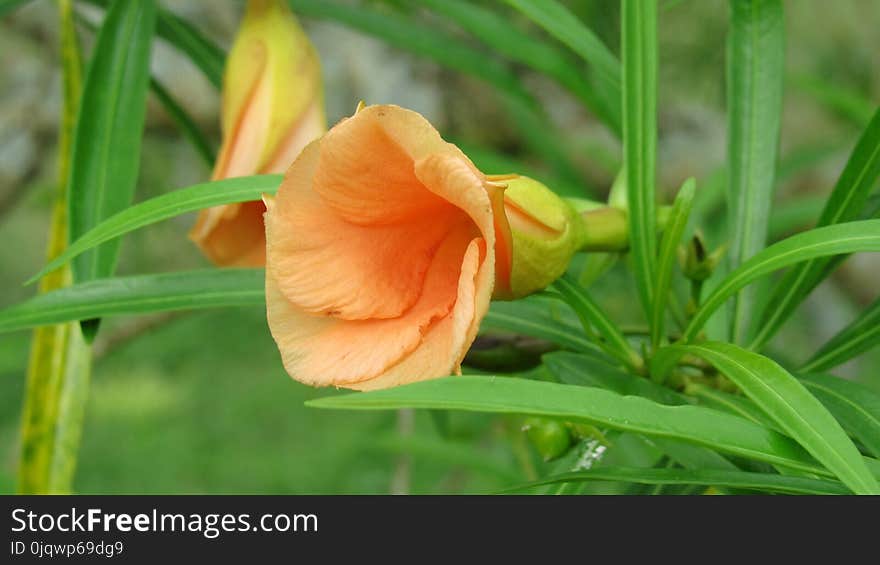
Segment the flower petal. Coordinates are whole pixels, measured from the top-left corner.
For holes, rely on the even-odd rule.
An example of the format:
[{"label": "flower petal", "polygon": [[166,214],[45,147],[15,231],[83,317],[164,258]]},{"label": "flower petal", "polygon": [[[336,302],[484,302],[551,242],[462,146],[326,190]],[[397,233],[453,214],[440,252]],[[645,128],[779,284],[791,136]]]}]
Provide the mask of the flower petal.
[{"label": "flower petal", "polygon": [[432,153],[447,153],[458,150],[444,141],[430,123],[417,113],[394,106],[370,106],[357,113],[355,117],[344,120],[329,131],[322,141],[320,160],[314,179],[314,189],[330,207],[346,221],[360,225],[389,224],[412,220],[446,206],[444,200],[427,190],[415,175],[414,162]]},{"label": "flower petal", "polygon": [[327,314],[350,320],[397,317],[413,306],[421,294],[425,275],[439,246],[452,227],[466,219],[465,213],[446,203],[429,220],[382,226],[362,226],[343,221],[309,186],[319,162],[320,141],[308,146],[290,169],[275,198],[276,203],[266,217],[268,268],[279,289],[287,299],[305,311],[314,314]]},{"label": "flower petal", "polygon": [[485,241],[480,239],[471,242],[464,256],[458,286],[458,294],[453,311],[431,326],[423,338],[419,347],[396,364],[389,368],[379,377],[354,383],[346,384],[347,388],[362,390],[375,390],[450,375],[459,371],[461,362],[474,339],[481,320],[488,309],[492,273],[484,264]]},{"label": "flower petal", "polygon": [[351,385],[377,377],[421,346],[425,335],[434,335],[430,342],[434,348],[433,359],[447,360],[432,370],[434,377],[448,370],[445,365],[458,362],[458,352],[448,349],[464,342],[464,338],[452,340],[449,336],[439,340],[437,336],[446,332],[436,325],[453,311],[453,328],[461,326],[466,330],[458,332],[465,335],[473,320],[473,273],[479,260],[479,240],[473,241],[472,226],[460,224],[444,241],[436,253],[425,277],[425,283],[417,303],[402,316],[383,320],[344,320],[334,317],[309,314],[292,304],[280,290],[274,277],[267,271],[267,316],[272,334],[281,352],[285,368],[296,380],[315,385]]},{"label": "flower petal", "polygon": [[259,267],[264,265],[266,255],[265,232],[263,225],[264,203],[256,201],[211,207],[201,211],[195,225],[190,233],[190,238],[197,243],[205,255],[215,264],[233,267]]}]

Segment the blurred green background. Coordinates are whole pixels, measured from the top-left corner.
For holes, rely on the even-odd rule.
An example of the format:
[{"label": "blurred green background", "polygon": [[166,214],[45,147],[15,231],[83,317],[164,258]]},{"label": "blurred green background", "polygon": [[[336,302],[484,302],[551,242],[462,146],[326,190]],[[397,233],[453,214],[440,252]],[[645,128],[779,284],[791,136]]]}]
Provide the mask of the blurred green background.
[{"label": "blurred green background", "polygon": [[[519,420],[478,415],[409,414],[324,412],[302,406],[305,400],[336,392],[309,388],[286,377],[259,308],[108,320],[96,344],[97,355],[75,488],[82,493],[285,493],[488,492],[524,479],[541,461],[526,441]],[[787,2],[787,70],[779,185],[773,223],[776,238],[811,225],[865,122],[880,99],[880,3],[873,0],[794,0]],[[0,307],[19,301],[34,292],[20,284],[42,266],[56,166],[55,141],[60,92],[54,3],[36,0],[0,22]],[[479,164],[504,156],[540,172],[545,170],[508,121],[489,87],[334,23],[302,20],[322,56],[329,122],[351,113],[358,101],[401,104],[424,113],[448,139],[492,152],[473,156]],[[702,216],[709,240],[717,244],[723,203],[710,197],[725,158],[724,69],[727,4],[724,0],[661,1],[660,38],[659,183],[668,196],[689,176],[696,176],[706,197]],[[832,335],[878,294],[880,265],[875,253],[850,258],[835,276],[823,284],[771,345],[778,357],[800,359]],[[573,99],[545,78],[520,71],[555,123],[585,183],[598,198],[605,196],[619,165],[619,142]],[[145,198],[204,180],[211,174],[154,99],[150,102],[137,199]],[[29,332],[0,336],[0,492],[13,491]],[[124,240],[119,273],[144,273],[192,268],[206,263],[184,236],[194,218],[187,216],[136,232]],[[218,140],[219,96],[192,64],[158,40],[153,48],[153,72],[214,140]],[[200,0],[162,2],[227,48],[235,32],[243,3]],[[619,19],[616,1],[581,0],[565,2],[617,52]],[[596,294],[617,318],[626,322],[633,295],[620,264],[596,285]],[[840,373],[880,390],[880,354],[874,352],[843,367]],[[419,8],[416,2],[367,2],[378,10],[398,11],[463,36],[463,32]],[[513,26],[529,27],[501,5]],[[82,30],[83,46],[90,46],[90,32]]]}]

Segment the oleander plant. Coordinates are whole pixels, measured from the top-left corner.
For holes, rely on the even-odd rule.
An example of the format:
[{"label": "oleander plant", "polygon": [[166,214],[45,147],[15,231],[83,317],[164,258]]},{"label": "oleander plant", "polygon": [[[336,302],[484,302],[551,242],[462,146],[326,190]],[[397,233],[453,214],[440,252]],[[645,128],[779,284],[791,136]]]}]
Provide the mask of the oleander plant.
[{"label": "oleander plant", "polygon": [[[24,283],[30,296],[0,308],[0,330],[27,352],[26,366],[12,373],[24,402],[8,451],[16,470],[8,482],[21,493],[56,493],[103,490],[94,453],[121,457],[151,432],[146,424],[118,437],[92,423],[92,408],[134,410],[142,389],[121,387],[113,402],[89,400],[92,368],[103,365],[104,340],[119,319],[156,321],[129,341],[147,340],[191,311],[227,310],[222,319],[133,351],[130,357],[224,358],[237,370],[215,375],[194,363],[211,387],[243,382],[234,394],[214,394],[199,426],[260,430],[261,450],[246,445],[257,436],[220,431],[209,449],[237,449],[233,458],[205,456],[203,466],[240,466],[235,484],[181,483],[181,491],[298,491],[297,487],[248,484],[259,476],[245,461],[296,448],[280,431],[292,426],[321,441],[287,463],[364,481],[346,491],[375,492],[375,461],[357,451],[367,443],[382,454],[393,492],[501,492],[561,494],[880,494],[880,386],[878,268],[860,282],[844,276],[848,264],[880,250],[880,114],[869,94],[849,91],[829,77],[792,77],[789,57],[811,57],[810,44],[787,44],[787,30],[801,22],[782,0],[718,0],[720,39],[706,67],[722,101],[722,124],[710,136],[724,157],[717,166],[668,172],[664,105],[683,107],[662,92],[666,21],[686,22],[697,0],[415,0],[409,1],[255,0],[233,3],[238,18],[229,46],[200,31],[200,21],[159,0],[0,0],[0,14],[10,18],[39,4],[51,4],[61,95],[54,166],[45,261]],[[333,60],[315,34],[335,24],[377,39],[383,48],[440,71],[468,123],[463,128],[406,106],[405,85],[379,99],[354,91],[341,115],[328,102],[342,96],[324,77]],[[170,132],[204,162],[199,183],[158,192],[145,186],[152,161],[145,125],[150,104],[169,116]],[[181,57],[219,93],[218,130],[207,130],[152,65],[160,45]],[[780,142],[786,123],[829,108],[852,132],[819,148]],[[172,225],[153,262],[141,263],[120,243],[161,222]],[[827,159],[835,177],[809,194],[780,194],[783,182]],[[173,459],[198,444],[177,443],[173,424],[150,446],[151,457]],[[246,368],[262,349],[271,350],[271,395],[256,392],[262,378]],[[205,412],[201,391],[177,400],[175,415]],[[117,489],[170,490],[151,484],[151,468],[127,469],[142,478]],[[202,267],[180,270],[172,258],[184,247],[199,254]],[[504,132],[506,145],[466,138],[466,131]],[[116,363],[99,382],[127,382],[125,363]],[[813,107],[791,106],[792,90],[812,96]],[[243,338],[229,338],[255,312],[260,317]],[[316,454],[343,445],[352,455],[335,460]],[[835,311],[831,320],[810,321],[804,309]],[[572,135],[567,119],[589,124],[588,134]],[[697,14],[681,37],[702,29]],[[880,77],[875,56],[863,75]],[[251,394],[252,412],[233,408]],[[412,484],[424,461],[432,470]],[[366,68],[364,81],[386,80]],[[381,411],[374,421],[355,411]]]}]

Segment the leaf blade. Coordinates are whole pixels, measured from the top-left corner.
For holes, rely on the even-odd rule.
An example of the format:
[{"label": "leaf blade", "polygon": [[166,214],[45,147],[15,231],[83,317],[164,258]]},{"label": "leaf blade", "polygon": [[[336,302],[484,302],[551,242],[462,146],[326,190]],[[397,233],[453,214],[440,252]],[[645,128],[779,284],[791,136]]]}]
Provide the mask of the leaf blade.
[{"label": "leaf blade", "polygon": [[670,369],[679,357],[687,352],[707,360],[732,381],[787,433],[791,436],[857,494],[880,494],[880,487],[865,465],[859,452],[837,421],[817,399],[795,378],[772,360],[732,344],[719,342],[707,342],[697,345],[678,345],[670,346],[658,352],[654,359],[652,367],[662,374]]},{"label": "leaf blade", "polygon": [[106,316],[140,314],[150,312],[216,307],[264,305],[264,269],[207,269],[202,270],[98,279],[77,284],[40,295],[0,311],[0,333],[70,321],[92,319]]},{"label": "leaf blade", "polygon": [[[765,246],[771,205],[775,186],[775,174],[780,132],[784,70],[784,16],[781,0],[730,0],[731,27],[728,38],[727,74],[728,78],[728,150],[729,154],[728,181],[728,225],[732,231],[731,245],[727,254],[731,269],[735,269]],[[736,342],[741,338],[754,296],[746,290],[733,297],[731,335]]]},{"label": "leaf blade", "polygon": [[693,341],[710,316],[731,296],[742,287],[771,272],[812,258],[836,255],[861,251],[880,251],[880,220],[862,220],[821,227],[789,237],[766,248],[742,264],[720,281],[713,291],[695,314],[682,336],[682,342]]},{"label": "leaf blade", "polygon": [[676,197],[670,217],[661,240],[659,255],[657,276],[655,289],[656,294],[653,304],[650,327],[652,345],[655,350],[664,338],[666,309],[668,303],[671,286],[673,269],[677,256],[677,249],[688,223],[695,195],[695,182],[692,177],[684,183]]},{"label": "leaf blade", "polygon": [[623,110],[623,140],[629,214],[629,235],[630,247],[635,264],[637,288],[646,318],[651,319],[656,265],[656,202],[655,187],[656,161],[657,33],[657,5],[653,0],[622,0],[622,55],[623,75],[622,88]]},{"label": "leaf blade", "polygon": [[505,0],[512,6],[571,49],[595,68],[602,81],[607,84],[613,96],[619,98],[621,83],[621,64],[614,55],[594,33],[563,5],[555,0]]},{"label": "leaf blade", "polygon": [[145,226],[186,213],[217,205],[259,200],[262,194],[275,194],[282,178],[282,175],[258,175],[247,177],[239,177],[202,183],[170,192],[142,202],[127,208],[106,219],[84,234],[28,281],[30,283],[98,245],[112,240]]},{"label": "leaf blade", "polygon": [[[85,80],[75,135],[69,183],[69,232],[71,241],[85,233],[105,218],[129,205],[133,196],[139,166],[141,134],[144,123],[149,75],[149,53],[156,13],[153,0],[139,2],[116,2],[111,5],[97,38],[94,54]],[[109,242],[104,246],[97,248],[78,258],[73,265],[74,281],[85,281],[112,274],[118,253],[118,242]]]},{"label": "leaf blade", "polygon": [[[832,225],[857,219],[865,207],[870,195],[880,176],[880,109],[879,107],[860,137],[824,207],[818,222],[818,227]],[[829,273],[828,267],[835,260],[829,257],[811,260],[785,276],[764,306],[758,318],[759,326],[754,333],[750,348],[757,349],[764,345],[778,330],[803,300]]]},{"label": "leaf blade", "polygon": [[833,375],[811,374],[800,374],[799,378],[826,406],[849,432],[855,437],[876,457],[880,457],[880,396],[873,391],[856,383],[832,376]]},{"label": "leaf blade", "polygon": [[664,406],[641,397],[624,396],[602,389],[512,378],[463,376],[424,381],[384,390],[330,397],[308,401],[306,405],[322,408],[369,410],[407,408],[432,408],[542,416],[599,425],[613,429],[681,440],[713,449],[829,476],[828,471],[815,465],[799,445],[788,438],[735,416],[696,406]]},{"label": "leaf blade", "polygon": [[641,357],[633,350],[623,334],[598,305],[589,295],[586,289],[574,281],[569,276],[565,275],[553,283],[553,287],[558,291],[565,302],[569,304],[579,317],[584,328],[589,332],[591,327],[594,327],[604,341],[599,340],[599,346],[618,359],[625,365],[638,370],[643,364]]},{"label": "leaf blade", "polygon": [[823,371],[839,365],[874,347],[880,343],[880,299],[877,299],[852,322],[840,331],[818,350],[798,369],[803,372]]},{"label": "leaf blade", "polygon": [[790,494],[838,495],[850,493],[842,484],[832,481],[764,473],[711,469],[654,469],[619,467],[600,467],[588,470],[556,475],[514,487],[506,491],[522,490],[539,486],[560,483],[599,480],[618,481],[652,485],[697,485],[736,488]]}]

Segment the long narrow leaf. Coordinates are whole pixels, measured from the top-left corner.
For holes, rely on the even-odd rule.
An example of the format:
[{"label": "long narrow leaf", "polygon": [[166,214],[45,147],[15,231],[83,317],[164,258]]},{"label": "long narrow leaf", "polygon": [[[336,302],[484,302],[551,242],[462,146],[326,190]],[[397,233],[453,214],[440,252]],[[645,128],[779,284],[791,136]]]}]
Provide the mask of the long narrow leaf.
[{"label": "long narrow leaf", "polygon": [[788,238],[768,247],[741,265],[722,280],[696,313],[681,338],[686,342],[696,338],[700,330],[709,318],[725,301],[737,291],[762,276],[779,269],[814,258],[864,251],[880,251],[880,220],[866,220],[833,225],[814,229]]},{"label": "long narrow leaf", "polygon": [[[216,156],[216,152],[212,145],[197,126],[194,119],[182,108],[157,78],[151,76],[149,85],[152,92],[171,118],[179,128],[185,137],[193,146],[208,166],[212,167]],[[77,22],[94,32],[98,30],[98,26],[86,18],[78,17]]]},{"label": "long narrow leaf", "polygon": [[177,102],[157,79],[151,77],[150,84],[150,89],[186,138],[193,146],[199,155],[208,167],[213,167],[216,156],[216,152],[211,142],[207,139],[193,119]]},{"label": "long narrow leaf", "polygon": [[621,86],[621,64],[614,55],[593,32],[563,5],[556,0],[505,0],[511,5],[571,49],[596,69],[599,77],[608,87],[610,93],[618,98]]},{"label": "long narrow leaf", "polygon": [[811,356],[809,360],[799,369],[803,372],[811,372],[827,370],[839,365],[880,344],[880,299],[876,299],[872,305],[859,315],[857,319],[843,329]]},{"label": "long narrow leaf", "polygon": [[[155,3],[151,0],[137,2],[117,1],[111,5],[97,38],[94,54],[85,81],[75,136],[69,186],[69,221],[70,239],[74,240],[114,213],[127,207],[131,202],[137,178],[149,75],[150,46],[156,14]],[[79,282],[112,275],[118,252],[118,242],[110,242],[79,257],[73,266],[74,279]]]},{"label": "long narrow leaf", "polygon": [[578,284],[567,276],[563,276],[555,282],[553,286],[576,313],[585,329],[595,328],[601,338],[600,346],[627,366],[638,369],[642,366],[642,359],[632,348],[620,330],[591,298],[585,288]]},{"label": "long narrow leaf", "polygon": [[778,430],[777,424],[749,399],[745,397],[721,391],[705,385],[691,384],[686,387],[686,392],[697,399],[701,405],[721,410],[745,418],[770,429]]},{"label": "long narrow leaf", "polygon": [[[494,51],[525,65],[554,79],[579,99],[616,133],[620,134],[620,118],[619,100],[614,106],[609,107],[574,63],[568,54],[519,30],[510,24],[508,19],[496,12],[465,0],[417,0],[435,12],[448,18],[483,41]],[[618,99],[619,97],[619,70],[618,72]]]},{"label": "long narrow leaf", "polygon": [[[186,20],[166,10],[159,9],[155,29],[157,35],[184,54],[205,76],[217,89],[221,88],[223,71],[225,62],[225,54],[223,50],[206,37]],[[82,0],[106,10],[111,0]]]},{"label": "long narrow leaf", "polygon": [[552,476],[508,489],[508,491],[524,490],[544,485],[588,481],[617,481],[653,485],[697,485],[723,487],[789,494],[835,495],[848,494],[848,489],[838,482],[773,474],[711,469],[652,469],[617,467],[602,467]]},{"label": "long narrow leaf", "polygon": [[691,402],[688,397],[642,377],[638,377],[590,356],[568,352],[555,352],[543,355],[542,360],[548,371],[565,384],[602,388],[626,396],[640,396],[661,404],[672,405],[685,405]]},{"label": "long narrow leaf", "polygon": [[264,305],[264,271],[260,269],[210,269],[203,270],[99,279],[77,284],[40,295],[0,311],[0,333],[77,320],[84,320],[116,315],[130,315],[154,312],[217,307]]},{"label": "long narrow leaf", "polygon": [[240,177],[198,184],[158,196],[130,207],[108,218],[84,234],[27,282],[29,283],[63,265],[70,260],[100,244],[113,240],[142,227],[186,213],[218,205],[259,200],[262,194],[275,194],[282,178],[278,175],[259,175],[248,177]]},{"label": "long narrow leaf", "polygon": [[695,183],[694,179],[689,179],[682,186],[675,200],[672,211],[662,238],[659,256],[654,300],[650,326],[652,346],[656,349],[665,337],[665,330],[666,312],[671,287],[673,267],[676,263],[678,247],[687,225],[693,203],[695,192]]},{"label": "long narrow leaf", "polygon": [[641,397],[620,395],[603,389],[512,378],[463,376],[425,381],[384,390],[322,398],[306,402],[309,406],[338,409],[381,410],[404,408],[429,408],[542,416],[592,424],[618,430],[685,441],[729,453],[824,475],[830,474],[813,463],[800,446],[787,437],[740,418],[705,408],[692,406],[664,406]]},{"label": "long narrow leaf", "polygon": [[795,378],[772,360],[732,344],[717,342],[708,342],[698,345],[672,346],[662,349],[656,354],[652,363],[652,373],[664,374],[670,370],[680,356],[690,354],[703,358],[714,366],[732,381],[787,433],[797,441],[857,494],[880,494],[880,487],[865,465],[858,450],[839,424],[823,405]]},{"label": "long narrow leaf", "polygon": [[[584,337],[583,333],[576,321],[572,323],[555,315],[553,309],[548,306],[547,302],[536,298],[530,298],[511,302],[493,302],[481,325],[481,330],[493,329],[507,331],[538,338],[546,340],[573,351],[592,352],[598,351],[597,347]],[[567,308],[563,303],[559,306]]]},{"label": "long narrow leaf", "polygon": [[655,0],[622,0],[623,124],[623,138],[627,188],[630,245],[635,265],[637,287],[646,318],[651,319],[656,265],[655,191],[657,66],[657,8]]},{"label": "long narrow leaf", "polygon": [[[728,225],[732,236],[728,255],[731,269],[735,269],[765,246],[775,183],[774,178],[778,151],[784,77],[784,14],[781,0],[730,0],[731,27],[729,32],[727,65],[729,178],[728,183]],[[734,297],[731,334],[734,340],[739,340],[745,329],[753,299],[752,293],[745,291]]]},{"label": "long narrow leaf", "polygon": [[[820,227],[858,219],[866,206],[868,199],[880,176],[880,108],[878,108],[869,124],[862,134],[832,192],[826,203],[818,222]],[[749,348],[758,349],[769,340],[810,292],[829,274],[828,268],[833,258],[818,258],[802,265],[786,275],[766,302],[759,318],[759,325]]]},{"label": "long narrow leaf", "polygon": [[880,395],[869,389],[856,383],[832,375],[810,374],[801,374],[799,376],[804,385],[815,394],[851,435],[859,440],[872,455],[880,458]]}]

